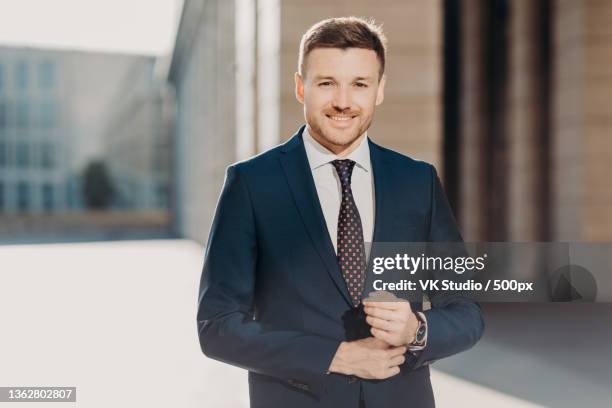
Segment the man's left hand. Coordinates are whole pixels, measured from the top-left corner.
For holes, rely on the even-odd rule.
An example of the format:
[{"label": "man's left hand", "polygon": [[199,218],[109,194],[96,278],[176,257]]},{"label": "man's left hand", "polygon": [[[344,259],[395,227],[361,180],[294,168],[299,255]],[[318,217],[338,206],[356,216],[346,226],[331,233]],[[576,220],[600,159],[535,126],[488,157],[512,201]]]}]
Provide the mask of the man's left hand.
[{"label": "man's left hand", "polygon": [[374,337],[387,343],[392,346],[406,346],[413,342],[419,322],[412,310],[409,302],[396,298],[388,301],[367,299],[363,299],[364,309],[366,316],[366,320],[371,327],[371,332]]}]

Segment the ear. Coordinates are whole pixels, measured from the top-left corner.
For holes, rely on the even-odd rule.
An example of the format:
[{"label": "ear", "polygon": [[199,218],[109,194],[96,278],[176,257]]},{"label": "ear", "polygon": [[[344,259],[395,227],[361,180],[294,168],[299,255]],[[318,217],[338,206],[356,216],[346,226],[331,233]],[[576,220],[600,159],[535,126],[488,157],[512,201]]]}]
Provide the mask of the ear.
[{"label": "ear", "polygon": [[384,98],[384,91],[386,80],[386,75],[383,74],[383,75],[378,85],[377,95],[376,100],[376,106],[380,105],[383,102]]},{"label": "ear", "polygon": [[297,100],[302,104],[304,104],[304,88],[303,79],[301,75],[297,72],[296,71],[294,75],[295,85],[295,95]]}]

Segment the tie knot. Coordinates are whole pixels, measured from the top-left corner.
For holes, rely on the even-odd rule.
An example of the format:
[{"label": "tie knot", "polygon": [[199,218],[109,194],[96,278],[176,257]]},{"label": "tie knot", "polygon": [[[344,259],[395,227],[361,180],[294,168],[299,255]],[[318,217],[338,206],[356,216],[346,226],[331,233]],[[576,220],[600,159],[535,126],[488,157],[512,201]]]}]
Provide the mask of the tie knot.
[{"label": "tie knot", "polygon": [[355,163],[355,161],[348,159],[344,159],[342,160],[336,160],[332,161],[332,165],[333,164],[338,174],[342,186],[350,186],[351,182],[351,177],[352,173]]}]

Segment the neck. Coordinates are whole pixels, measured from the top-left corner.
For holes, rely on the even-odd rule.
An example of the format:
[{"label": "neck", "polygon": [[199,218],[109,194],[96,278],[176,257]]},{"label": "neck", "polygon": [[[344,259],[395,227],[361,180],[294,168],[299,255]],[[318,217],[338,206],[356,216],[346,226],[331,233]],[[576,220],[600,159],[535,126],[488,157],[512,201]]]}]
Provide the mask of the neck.
[{"label": "neck", "polygon": [[307,127],[308,131],[312,138],[320,144],[340,158],[345,158],[356,149],[360,144],[365,136],[365,132],[348,145],[339,145],[333,144],[326,140],[317,133],[313,131],[309,124]]}]

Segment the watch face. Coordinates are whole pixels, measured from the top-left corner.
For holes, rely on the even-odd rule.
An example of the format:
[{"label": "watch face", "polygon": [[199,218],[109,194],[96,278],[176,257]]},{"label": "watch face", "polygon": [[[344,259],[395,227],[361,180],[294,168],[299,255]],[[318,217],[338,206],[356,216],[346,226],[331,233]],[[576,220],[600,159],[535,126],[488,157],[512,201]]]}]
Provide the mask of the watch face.
[{"label": "watch face", "polygon": [[419,327],[415,337],[415,341],[418,343],[422,342],[424,340],[425,332],[425,325],[423,324],[422,323]]}]

